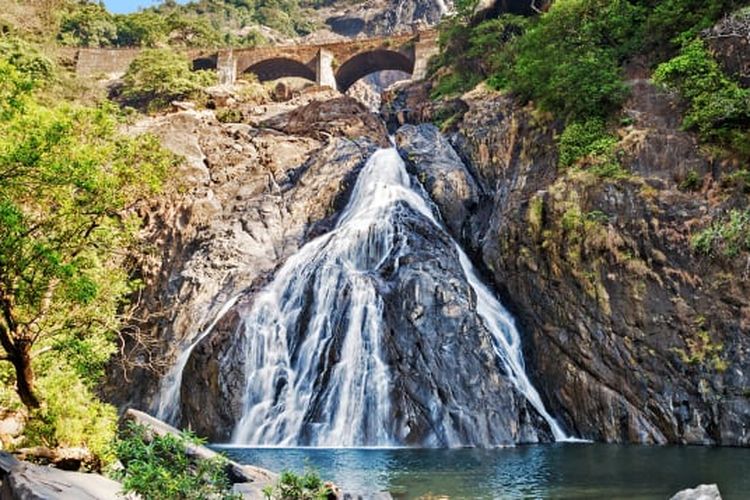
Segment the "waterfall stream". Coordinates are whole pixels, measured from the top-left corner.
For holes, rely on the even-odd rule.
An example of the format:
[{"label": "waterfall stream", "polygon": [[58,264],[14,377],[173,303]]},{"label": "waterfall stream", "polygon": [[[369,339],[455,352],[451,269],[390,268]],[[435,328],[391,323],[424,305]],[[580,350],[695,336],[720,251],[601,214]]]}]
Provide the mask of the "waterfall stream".
[{"label": "waterfall stream", "polygon": [[[398,267],[400,257],[410,254],[408,244],[401,235],[407,217],[420,217],[444,231],[429,203],[413,184],[395,147],[376,151],[360,172],[350,200],[333,230],[308,242],[281,267],[272,281],[255,297],[250,310],[243,314],[234,342],[240,342],[244,358],[240,369],[230,360],[220,360],[224,365],[244,371],[245,388],[242,404],[242,416],[231,435],[234,445],[392,446],[401,444],[391,428],[391,374],[384,358],[383,345],[386,326],[383,300],[377,286],[385,265]],[[458,242],[452,241],[463,275],[476,296],[476,313],[491,335],[496,356],[508,379],[547,423],[556,441],[568,438],[544,406],[525,371],[519,334],[511,317],[480,279]],[[193,348],[208,334],[218,319],[182,354],[162,386],[159,416],[170,419],[177,415],[182,372]],[[218,313],[220,318],[234,303],[235,297]]]}]

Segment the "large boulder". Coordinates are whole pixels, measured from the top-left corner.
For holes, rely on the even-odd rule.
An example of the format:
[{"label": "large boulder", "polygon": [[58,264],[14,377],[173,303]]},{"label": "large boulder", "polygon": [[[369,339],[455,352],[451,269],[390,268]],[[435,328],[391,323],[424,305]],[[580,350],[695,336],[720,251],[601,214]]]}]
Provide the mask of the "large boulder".
[{"label": "large boulder", "polygon": [[406,125],[399,129],[396,135],[396,143],[409,168],[417,177],[439,208],[448,226],[453,234],[463,236],[469,216],[479,202],[481,190],[453,148],[434,125],[425,124],[421,125]]},{"label": "large boulder", "polygon": [[7,500],[115,500],[123,498],[122,485],[101,475],[66,471],[19,461],[6,452],[0,452],[0,499]]}]

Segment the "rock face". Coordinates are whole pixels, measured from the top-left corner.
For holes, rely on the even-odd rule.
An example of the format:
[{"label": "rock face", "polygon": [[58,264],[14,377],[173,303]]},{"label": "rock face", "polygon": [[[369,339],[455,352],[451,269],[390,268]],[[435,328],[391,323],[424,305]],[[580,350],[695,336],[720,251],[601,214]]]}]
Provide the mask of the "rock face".
[{"label": "rock face", "polygon": [[[678,189],[687,167],[701,175],[708,172],[720,177],[723,167],[700,156],[694,140],[680,132],[669,99],[645,83],[637,83],[627,110],[635,123],[622,131],[623,164],[634,174],[625,180],[600,179],[584,172],[558,172],[553,135],[556,125],[542,121],[504,96],[478,90],[463,97],[468,107],[450,140],[468,164],[482,194],[460,236],[484,264],[505,301],[516,314],[527,340],[527,360],[550,408],[574,435],[605,442],[673,443],[749,445],[750,402],[747,397],[750,340],[747,258],[700,257],[691,249],[690,236],[713,214],[719,214],[733,206],[747,207],[747,198],[734,196],[731,189],[720,194],[714,177],[705,176],[700,194]],[[463,203],[446,207],[436,200],[447,221],[455,217],[450,210],[467,206]],[[662,153],[668,143],[670,155]]]},{"label": "rock face", "polygon": [[431,26],[437,24],[443,15],[452,8],[452,0],[418,0],[406,2],[402,0],[370,0],[365,2],[356,3],[347,7],[336,6],[332,9],[320,8],[320,15],[330,12],[325,22],[333,32],[348,37],[363,36],[377,36],[410,31],[419,26]]},{"label": "rock face", "polygon": [[[184,423],[215,440],[226,441],[232,435],[243,444],[340,445],[483,446],[551,440],[549,426],[519,392],[501,366],[494,347],[497,342],[479,315],[478,300],[451,236],[433,218],[426,203],[404,194],[406,173],[393,150],[390,157],[367,165],[359,177],[355,191],[335,231],[308,244],[276,273],[268,291],[250,290],[223,320],[196,348],[187,364],[182,391]],[[448,172],[446,183],[465,173],[456,168]]]}]

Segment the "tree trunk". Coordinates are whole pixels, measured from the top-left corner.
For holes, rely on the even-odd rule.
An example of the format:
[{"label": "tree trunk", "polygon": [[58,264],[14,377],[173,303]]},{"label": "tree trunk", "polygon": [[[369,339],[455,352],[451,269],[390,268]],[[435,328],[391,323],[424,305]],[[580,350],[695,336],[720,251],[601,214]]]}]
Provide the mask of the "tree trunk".
[{"label": "tree trunk", "polygon": [[10,360],[14,366],[16,375],[17,392],[24,405],[30,410],[39,408],[40,403],[34,391],[34,375],[31,364],[31,358],[29,354],[29,350],[23,346],[16,346],[15,352],[10,355]]}]

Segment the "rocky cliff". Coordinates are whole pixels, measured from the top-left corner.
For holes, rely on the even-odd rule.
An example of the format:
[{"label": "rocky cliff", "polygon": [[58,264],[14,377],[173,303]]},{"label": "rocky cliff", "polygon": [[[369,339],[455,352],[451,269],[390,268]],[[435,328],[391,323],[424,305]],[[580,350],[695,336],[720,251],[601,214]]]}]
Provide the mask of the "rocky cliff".
[{"label": "rocky cliff", "polygon": [[[616,179],[598,177],[585,171],[558,170],[555,143],[556,124],[500,94],[478,90],[449,105],[418,102],[425,91],[413,85],[402,90],[387,106],[391,122],[426,119],[452,109],[450,141],[438,139],[430,126],[401,128],[399,146],[427,178],[427,185],[452,230],[471,248],[505,301],[517,315],[527,340],[526,352],[536,380],[552,410],[578,436],[599,441],[616,442],[749,445],[747,426],[750,417],[747,376],[750,318],[748,255],[701,257],[690,245],[691,235],[731,207],[747,208],[747,196],[720,181],[734,166],[702,156],[694,138],[680,129],[679,103],[644,80],[634,80],[626,112],[633,124],[621,129],[621,157],[627,173]],[[454,147],[478,189],[477,195],[467,188],[466,174],[444,174],[437,182],[430,178],[435,172],[460,171],[462,166],[450,148]],[[700,187],[693,191],[685,189],[687,176],[698,176]]]}]

